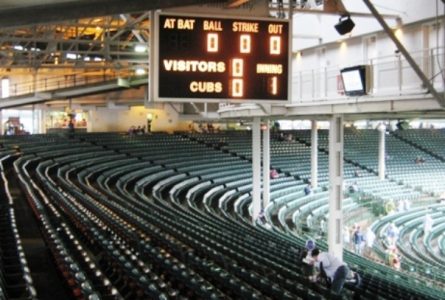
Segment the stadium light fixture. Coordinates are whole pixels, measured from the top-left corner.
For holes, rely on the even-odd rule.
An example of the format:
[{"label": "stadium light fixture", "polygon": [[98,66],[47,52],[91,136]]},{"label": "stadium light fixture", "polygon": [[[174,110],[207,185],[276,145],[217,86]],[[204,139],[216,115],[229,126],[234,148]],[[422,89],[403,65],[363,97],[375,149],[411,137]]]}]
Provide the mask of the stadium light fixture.
[{"label": "stadium light fixture", "polygon": [[342,15],[340,18],[338,23],[334,26],[336,30],[340,35],[344,35],[351,32],[354,27],[355,27],[355,23],[351,20],[350,15]]}]

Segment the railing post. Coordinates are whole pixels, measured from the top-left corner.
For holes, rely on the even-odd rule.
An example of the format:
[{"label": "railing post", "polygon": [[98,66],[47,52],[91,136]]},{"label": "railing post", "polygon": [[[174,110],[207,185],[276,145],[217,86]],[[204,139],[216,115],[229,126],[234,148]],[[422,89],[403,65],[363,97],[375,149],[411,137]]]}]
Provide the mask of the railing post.
[{"label": "railing post", "polygon": [[300,90],[300,102],[303,98],[303,80],[302,71],[299,72]]},{"label": "railing post", "polygon": [[312,81],[311,81],[312,83],[312,99],[316,98],[315,97],[315,72],[313,68],[312,71],[312,79],[311,77]]},{"label": "railing post", "polygon": [[328,79],[327,68],[325,65],[324,70],[324,95],[326,99],[328,96]]},{"label": "railing post", "polygon": [[403,94],[402,93],[402,86],[403,82],[402,73],[402,61],[401,56],[402,55],[398,54],[397,68],[398,74],[398,83],[399,95]]},{"label": "railing post", "polygon": [[[432,78],[432,84],[434,85],[435,67],[435,63],[434,65],[435,60],[434,53],[435,48],[431,48],[433,49],[430,49],[430,55],[429,59],[430,65],[430,72],[429,77]],[[436,52],[438,52],[437,55],[439,55],[439,51]],[[438,58],[439,60],[439,57]]]},{"label": "railing post", "polygon": [[375,60],[374,59],[370,59],[370,64],[373,76],[372,77],[372,94],[376,94],[378,86],[378,72],[375,64]]}]

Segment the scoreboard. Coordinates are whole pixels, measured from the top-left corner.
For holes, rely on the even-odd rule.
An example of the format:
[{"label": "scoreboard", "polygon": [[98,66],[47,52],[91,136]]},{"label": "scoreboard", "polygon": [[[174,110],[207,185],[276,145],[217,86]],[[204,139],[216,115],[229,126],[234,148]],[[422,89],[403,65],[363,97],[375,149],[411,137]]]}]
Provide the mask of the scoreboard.
[{"label": "scoreboard", "polygon": [[155,25],[156,38],[154,44],[154,54],[152,51],[151,66],[154,77],[151,81],[154,89],[154,100],[167,101],[220,101],[225,100],[232,101],[279,102],[288,101],[289,94],[289,23],[283,20],[269,19],[249,19],[168,14],[158,14]]}]

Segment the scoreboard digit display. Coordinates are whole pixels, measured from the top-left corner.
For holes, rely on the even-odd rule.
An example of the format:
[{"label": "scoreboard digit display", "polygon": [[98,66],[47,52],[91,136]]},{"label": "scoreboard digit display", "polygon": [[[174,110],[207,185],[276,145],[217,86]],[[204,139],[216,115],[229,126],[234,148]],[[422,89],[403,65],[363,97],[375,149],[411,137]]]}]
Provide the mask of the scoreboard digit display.
[{"label": "scoreboard digit display", "polygon": [[287,101],[289,96],[289,26],[287,21],[271,19],[236,19],[221,17],[189,16],[170,14],[157,14],[156,32],[157,36],[154,58],[151,63],[155,65],[155,70],[153,83],[155,100],[166,101],[218,101],[225,100],[242,102],[247,101],[264,102]]}]

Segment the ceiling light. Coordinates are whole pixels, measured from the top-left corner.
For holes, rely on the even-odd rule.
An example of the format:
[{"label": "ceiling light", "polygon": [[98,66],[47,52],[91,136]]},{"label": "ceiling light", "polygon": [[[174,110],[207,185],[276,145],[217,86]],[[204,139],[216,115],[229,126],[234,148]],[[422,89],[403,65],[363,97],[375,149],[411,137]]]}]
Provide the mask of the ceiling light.
[{"label": "ceiling light", "polygon": [[134,47],[135,52],[142,53],[147,51],[147,46],[145,45],[139,44],[135,46],[135,49]]},{"label": "ceiling light", "polygon": [[144,68],[140,67],[139,67],[135,69],[135,74],[138,75],[142,75],[146,74],[146,72]]},{"label": "ceiling light", "polygon": [[69,59],[76,59],[79,57],[74,53],[66,53],[66,58]]}]

